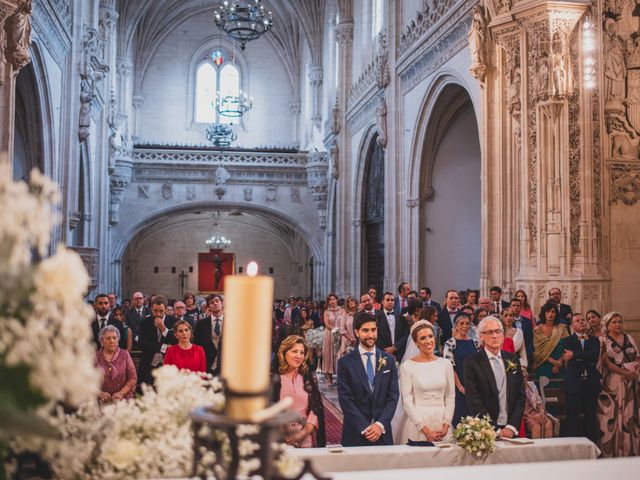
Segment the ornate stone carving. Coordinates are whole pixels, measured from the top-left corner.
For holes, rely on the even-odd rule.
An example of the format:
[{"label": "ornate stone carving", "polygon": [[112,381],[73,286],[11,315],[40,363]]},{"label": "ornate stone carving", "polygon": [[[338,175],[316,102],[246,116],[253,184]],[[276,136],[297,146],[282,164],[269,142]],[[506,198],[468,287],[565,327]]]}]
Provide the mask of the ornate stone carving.
[{"label": "ornate stone carving", "polygon": [[335,138],[331,145],[329,152],[331,160],[331,170],[330,168],[332,179],[333,177],[336,181],[339,177],[339,171],[340,173],[339,164],[339,143]]},{"label": "ornate stone carving", "polygon": [[15,74],[32,60],[29,50],[31,44],[32,18],[32,0],[28,0],[17,7],[17,9],[6,21],[4,26],[6,33],[7,57],[13,66]]},{"label": "ornate stone carving", "polygon": [[79,141],[81,142],[89,137],[91,122],[91,111],[92,95],[90,83],[88,80],[81,80],[80,107],[79,111],[78,134]]},{"label": "ornate stone carving", "polygon": [[110,182],[110,194],[109,223],[113,225],[117,224],[119,221],[119,209],[123,199],[124,191],[131,181],[132,175],[132,168],[131,163],[127,165],[117,165],[109,178]]},{"label": "ornate stone carving", "polygon": [[80,102],[78,132],[79,141],[83,141],[89,136],[91,121],[91,107],[96,94],[97,85],[104,77],[109,70],[108,65],[102,63],[101,59],[104,53],[104,45],[96,29],[90,28],[85,28],[82,44],[82,56],[79,66],[79,71],[81,82]]},{"label": "ornate stone carving", "polygon": [[186,197],[187,201],[192,201],[196,199],[196,188],[193,186],[187,186],[186,189]]},{"label": "ornate stone carving", "polygon": [[605,46],[604,50],[605,60],[604,70],[605,78],[604,92],[605,100],[605,111],[610,112],[624,112],[625,88],[626,74],[626,70],[624,54],[623,50],[624,40],[618,33],[618,23],[615,19],[608,18],[605,22]]},{"label": "ornate stone carving", "polygon": [[353,40],[353,32],[354,26],[353,21],[339,22],[335,30],[336,36],[336,40],[340,46],[351,45]]},{"label": "ornate stone carving", "polygon": [[266,167],[286,167],[297,168],[304,167],[308,156],[304,153],[280,152],[256,152],[252,151],[240,152],[233,151],[223,152],[193,149],[164,147],[139,147],[134,150],[134,161],[148,163],[164,162],[193,164],[198,163],[220,165],[255,166]]},{"label": "ornate stone carving", "polygon": [[105,40],[111,36],[115,30],[117,22],[119,16],[115,8],[115,6],[107,3],[101,3],[99,11],[99,22],[98,22],[100,30],[101,38]]},{"label": "ornate stone carving", "polygon": [[332,109],[332,113],[329,127],[329,130],[332,135],[336,135],[340,132],[341,124],[341,112],[340,108],[337,97]]},{"label": "ornate stone carving", "polygon": [[79,225],[81,221],[82,217],[82,213],[79,211],[68,212],[68,227],[70,231],[72,231],[76,229]]},{"label": "ornate stone carving", "polygon": [[137,192],[137,197],[140,198],[148,199],[149,197],[149,185],[138,185]]},{"label": "ornate stone carving", "polygon": [[390,80],[390,75],[388,59],[388,46],[385,32],[380,32],[378,36],[378,45],[374,63],[376,84],[380,88],[386,88]]},{"label": "ornate stone carving", "polygon": [[277,194],[278,188],[276,185],[270,185],[266,188],[265,193],[265,197],[267,202],[276,202],[277,198]]},{"label": "ornate stone carving", "polygon": [[322,86],[323,80],[323,70],[322,66],[312,66],[309,71],[308,78],[312,92],[312,105],[311,120],[317,128],[321,127],[322,118],[321,107]]},{"label": "ornate stone carving", "polygon": [[226,192],[226,183],[230,177],[230,173],[222,166],[218,166],[214,173],[214,192],[219,200],[223,197]]},{"label": "ornate stone carving", "polygon": [[376,124],[378,133],[377,142],[383,149],[386,148],[387,142],[387,111],[386,100],[384,96],[380,95],[377,100],[378,104],[376,108]]},{"label": "ornate stone carving", "polygon": [[6,73],[6,33],[4,27],[4,19],[2,15],[1,16],[2,11],[0,9],[0,88],[4,85]]},{"label": "ornate stone carving", "polygon": [[173,184],[170,182],[165,182],[161,187],[161,195],[164,200],[169,200],[173,198]]},{"label": "ornate stone carving", "polygon": [[327,177],[329,158],[327,152],[313,152],[309,154],[307,165],[307,182],[309,190],[313,197],[318,212],[319,220],[319,226],[324,229],[326,226],[326,213],[328,185],[328,175]]},{"label": "ornate stone carving", "polygon": [[301,203],[300,192],[300,190],[296,187],[292,187],[290,190],[290,199],[291,203]]},{"label": "ornate stone carving", "polygon": [[244,192],[244,199],[245,201],[250,202],[253,200],[253,189],[249,187],[248,188],[244,188],[243,194]]},{"label": "ornate stone carving", "polygon": [[415,19],[412,20],[409,25],[405,26],[402,31],[400,38],[400,54],[402,55],[408,51],[430,30],[432,26],[448,12],[457,2],[456,0],[440,0],[431,2],[425,2],[422,11],[418,12]]},{"label": "ornate stone carving", "polygon": [[640,165],[624,164],[609,164],[610,172],[610,204],[616,204],[620,202],[625,205],[634,205],[640,201]]},{"label": "ornate stone carving", "polygon": [[468,35],[469,47],[471,55],[471,65],[469,69],[473,77],[482,82],[484,81],[488,65],[488,51],[489,32],[487,27],[488,23],[487,13],[482,5],[479,4],[474,7],[471,25]]},{"label": "ornate stone carving", "polygon": [[80,256],[89,277],[89,290],[97,289],[99,274],[99,249],[92,247],[70,246],[67,247],[73,250]]},{"label": "ornate stone carving", "polygon": [[420,202],[419,198],[415,198],[413,199],[407,199],[406,204],[407,207],[410,208],[414,208],[418,206]]}]

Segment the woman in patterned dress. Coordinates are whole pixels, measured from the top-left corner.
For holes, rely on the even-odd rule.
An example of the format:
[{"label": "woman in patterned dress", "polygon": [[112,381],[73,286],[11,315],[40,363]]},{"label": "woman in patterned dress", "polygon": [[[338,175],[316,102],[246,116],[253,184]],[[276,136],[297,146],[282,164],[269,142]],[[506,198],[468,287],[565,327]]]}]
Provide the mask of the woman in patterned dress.
[{"label": "woman in patterned dress", "polygon": [[635,456],[640,454],[640,369],[638,348],[633,338],[624,332],[623,319],[620,313],[614,311],[605,315],[603,321],[605,334],[601,339],[601,356],[599,364],[599,368],[602,375],[602,390],[598,397],[597,412],[597,417],[600,433],[600,447],[603,457]]},{"label": "woman in patterned dress", "polygon": [[330,293],[327,298],[327,308],[324,313],[324,326],[325,326],[322,351],[322,366],[321,371],[325,374],[325,378],[328,385],[333,385],[333,374],[337,373],[336,366],[336,356],[338,348],[334,346],[333,333],[333,328],[339,328],[339,326],[344,320],[345,313],[344,309],[338,307],[338,298],[336,294]]}]

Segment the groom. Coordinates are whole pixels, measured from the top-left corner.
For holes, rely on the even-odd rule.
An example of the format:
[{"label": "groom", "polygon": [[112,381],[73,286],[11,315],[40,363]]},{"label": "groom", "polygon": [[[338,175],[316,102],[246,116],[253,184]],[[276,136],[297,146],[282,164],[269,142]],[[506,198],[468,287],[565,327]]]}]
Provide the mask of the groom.
[{"label": "groom", "polygon": [[524,382],[520,364],[517,355],[501,350],[504,339],[504,331],[502,323],[495,317],[489,315],[481,321],[478,327],[481,342],[484,346],[480,351],[466,358],[464,365],[464,381],[465,395],[470,415],[477,416],[489,415],[493,424],[498,428],[500,437],[511,438],[517,436],[524,410],[525,399]]},{"label": "groom", "polygon": [[339,401],[344,417],[341,442],[344,446],[393,445],[391,422],[399,398],[398,376],[394,357],[375,347],[378,334],[378,325],[375,319],[362,310],[354,315],[353,325],[359,346],[338,361],[338,385]]}]

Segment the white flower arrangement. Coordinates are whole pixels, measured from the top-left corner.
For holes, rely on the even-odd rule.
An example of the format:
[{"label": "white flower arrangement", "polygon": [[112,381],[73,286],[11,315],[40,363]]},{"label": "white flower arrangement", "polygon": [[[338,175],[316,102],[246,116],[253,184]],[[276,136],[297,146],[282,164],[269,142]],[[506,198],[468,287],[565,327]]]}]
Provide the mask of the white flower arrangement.
[{"label": "white flower arrangement", "polygon": [[[143,385],[143,395],[135,399],[121,401],[101,406],[96,402],[90,402],[81,407],[75,414],[67,415],[60,411],[53,419],[55,426],[63,435],[59,442],[41,440],[24,445],[40,453],[49,464],[56,478],[63,480],[78,480],[87,478],[106,479],[180,477],[189,476],[193,465],[193,433],[189,413],[198,406],[209,405],[216,409],[222,409],[224,404],[222,386],[218,380],[210,376],[203,378],[198,374],[179,370],[174,366],[165,366],[155,370],[156,388]],[[243,448],[250,454],[250,446],[244,443]]]},{"label": "white flower arrangement", "polygon": [[456,441],[457,445],[461,447],[474,456],[478,458],[489,454],[495,452],[495,443],[497,435],[489,417],[486,415],[482,417],[475,417],[469,416],[463,417],[454,430],[453,436]]},{"label": "white flower arrangement", "polygon": [[95,352],[91,344],[90,320],[93,310],[82,301],[89,284],[89,279],[81,260],[75,253],[59,246],[55,254],[48,256],[52,231],[58,220],[58,207],[59,197],[57,187],[36,170],[31,171],[29,182],[13,182],[8,168],[0,166],[0,286],[0,378],[0,396],[6,400],[0,403],[0,417],[13,419],[3,427],[5,436],[53,434],[39,414],[48,410],[58,401],[73,407],[94,398],[98,391],[100,374],[94,366]]},{"label": "white flower arrangement", "polygon": [[321,348],[323,344],[324,332],[324,328],[322,325],[321,327],[307,331],[306,337],[306,341],[309,347],[314,349]]},{"label": "white flower arrangement", "polygon": [[338,327],[334,327],[331,331],[331,335],[332,345],[334,350],[338,350],[340,348],[341,344],[342,337],[340,328]]}]

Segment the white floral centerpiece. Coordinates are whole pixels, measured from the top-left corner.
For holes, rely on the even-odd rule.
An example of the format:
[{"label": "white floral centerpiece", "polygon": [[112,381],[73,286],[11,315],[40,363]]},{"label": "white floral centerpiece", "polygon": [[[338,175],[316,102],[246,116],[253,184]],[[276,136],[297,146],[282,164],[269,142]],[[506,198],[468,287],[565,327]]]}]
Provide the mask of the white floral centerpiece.
[{"label": "white floral centerpiece", "polygon": [[[89,283],[89,278],[79,256],[60,245],[55,254],[48,256],[52,229],[58,221],[57,206],[59,199],[57,187],[36,170],[31,172],[29,182],[12,182],[10,170],[0,165],[0,289],[0,410],[0,460],[4,463],[6,445],[15,435],[30,436],[51,436],[55,433],[46,420],[47,413],[55,403],[76,406],[95,397],[99,387],[100,375],[94,367],[95,352],[91,345],[90,317],[93,310],[82,301]],[[4,474],[4,468],[0,468],[0,479]]]},{"label": "white floral centerpiece", "polygon": [[307,331],[306,337],[306,341],[310,348],[316,349],[321,348],[323,344],[324,332],[324,326],[315,329],[311,329]]},{"label": "white floral centerpiece", "polygon": [[461,447],[474,456],[479,458],[489,454],[495,452],[495,443],[497,435],[489,417],[486,415],[482,417],[475,417],[469,416],[463,417],[454,430],[453,436],[456,441],[457,445]]}]

